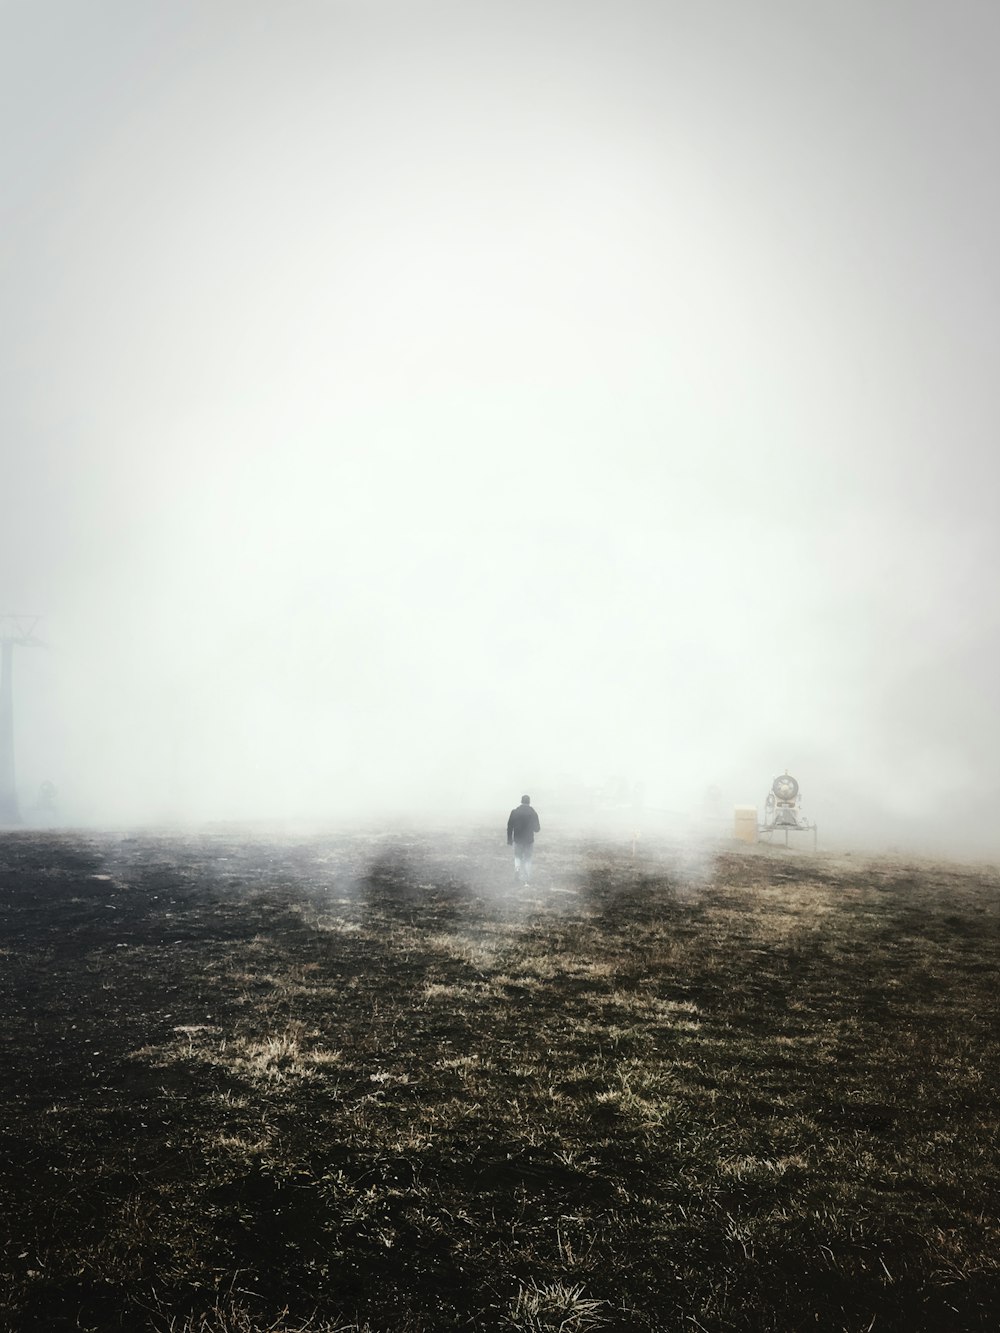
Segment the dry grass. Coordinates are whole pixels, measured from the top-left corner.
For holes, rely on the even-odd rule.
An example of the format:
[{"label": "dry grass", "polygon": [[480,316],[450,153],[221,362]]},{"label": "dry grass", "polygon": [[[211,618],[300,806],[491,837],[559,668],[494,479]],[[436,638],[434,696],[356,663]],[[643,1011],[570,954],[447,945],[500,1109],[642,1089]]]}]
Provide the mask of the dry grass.
[{"label": "dry grass", "polygon": [[[97,912],[87,945],[60,958],[46,936],[33,956],[12,903],[5,934],[33,1007],[9,1013],[10,1050],[31,1066],[22,1082],[46,1114],[9,1119],[6,1328],[137,1329],[174,1333],[287,1333],[353,1329],[381,1333],[706,1329],[724,1333],[813,1328],[840,1333],[993,1329],[1000,1309],[1000,1229],[995,1208],[1000,1142],[995,981],[1000,957],[997,881],[993,872],[732,854],[698,866],[552,852],[551,884],[579,892],[511,896],[465,855],[460,885],[415,851],[348,875],[337,847],[290,852],[267,846],[280,887],[255,876],[253,896],[174,858],[170,929],[191,939],[167,946],[140,861],[125,866],[134,923],[126,948]],[[322,854],[337,898],[309,878]],[[246,880],[258,853],[232,861]]]}]

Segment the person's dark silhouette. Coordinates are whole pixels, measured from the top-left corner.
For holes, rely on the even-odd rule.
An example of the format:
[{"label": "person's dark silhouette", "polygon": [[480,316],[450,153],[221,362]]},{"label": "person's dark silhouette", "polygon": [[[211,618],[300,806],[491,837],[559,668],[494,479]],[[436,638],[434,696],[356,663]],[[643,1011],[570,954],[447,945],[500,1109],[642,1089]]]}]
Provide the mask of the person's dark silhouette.
[{"label": "person's dark silhouette", "polygon": [[514,847],[514,864],[515,876],[521,878],[525,884],[529,883],[531,874],[534,838],[535,834],[540,831],[539,817],[530,804],[530,796],[524,795],[521,799],[521,803],[511,811],[507,825],[507,844]]}]

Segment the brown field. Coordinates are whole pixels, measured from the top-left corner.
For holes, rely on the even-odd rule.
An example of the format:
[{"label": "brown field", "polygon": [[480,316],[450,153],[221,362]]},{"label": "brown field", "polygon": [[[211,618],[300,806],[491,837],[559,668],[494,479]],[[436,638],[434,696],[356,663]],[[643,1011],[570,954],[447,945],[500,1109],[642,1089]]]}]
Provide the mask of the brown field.
[{"label": "brown field", "polygon": [[10,1330],[156,1330],[160,1333],[529,1331],[644,1330],[992,1330],[1000,1325],[999,879],[994,868],[761,850],[593,847],[545,836],[531,891],[512,884],[506,849],[491,831],[478,837],[6,834],[0,847],[3,1269],[0,1327]]}]

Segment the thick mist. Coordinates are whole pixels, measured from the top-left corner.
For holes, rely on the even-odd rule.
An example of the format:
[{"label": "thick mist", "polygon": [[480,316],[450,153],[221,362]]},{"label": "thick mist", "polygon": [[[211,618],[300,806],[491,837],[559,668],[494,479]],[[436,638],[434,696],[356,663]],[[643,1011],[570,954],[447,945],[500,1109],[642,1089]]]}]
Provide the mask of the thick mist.
[{"label": "thick mist", "polygon": [[0,529],[0,612],[41,613],[47,647],[15,653],[16,764],[23,808],[48,778],[67,822],[496,817],[529,791],[543,816],[627,787],[652,811],[687,818],[706,803],[761,803],[775,773],[792,771],[823,840],[993,853],[1000,782],[997,465],[1000,187],[991,166],[1000,101],[995,65],[1000,13],[984,3],[735,3],[213,3],[0,4],[0,349],[5,521]]}]

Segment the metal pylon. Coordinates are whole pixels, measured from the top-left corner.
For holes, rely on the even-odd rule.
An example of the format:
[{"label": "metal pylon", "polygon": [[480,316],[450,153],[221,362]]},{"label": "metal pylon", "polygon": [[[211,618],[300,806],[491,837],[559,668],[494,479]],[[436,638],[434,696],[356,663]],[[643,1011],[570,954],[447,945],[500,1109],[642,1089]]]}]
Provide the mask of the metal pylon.
[{"label": "metal pylon", "polygon": [[21,822],[16,789],[13,714],[13,659],[15,646],[42,646],[35,634],[39,616],[0,615],[0,824],[13,824]]}]

